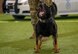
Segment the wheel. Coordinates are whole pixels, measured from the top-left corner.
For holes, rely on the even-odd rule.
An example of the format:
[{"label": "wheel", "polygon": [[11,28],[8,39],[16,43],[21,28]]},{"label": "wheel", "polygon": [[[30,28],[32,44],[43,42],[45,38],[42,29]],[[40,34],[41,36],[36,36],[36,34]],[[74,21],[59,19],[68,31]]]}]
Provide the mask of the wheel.
[{"label": "wheel", "polygon": [[3,14],[4,13],[6,13],[6,0],[3,0],[2,7]]},{"label": "wheel", "polygon": [[68,17],[68,15],[59,15],[62,17]]},{"label": "wheel", "polygon": [[19,15],[13,15],[13,18],[16,20],[24,20],[25,16]]}]

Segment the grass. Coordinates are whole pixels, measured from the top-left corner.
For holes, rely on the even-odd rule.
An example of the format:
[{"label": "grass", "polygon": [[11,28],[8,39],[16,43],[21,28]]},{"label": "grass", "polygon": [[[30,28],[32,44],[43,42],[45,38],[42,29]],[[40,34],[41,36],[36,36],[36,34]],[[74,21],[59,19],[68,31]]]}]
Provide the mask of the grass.
[{"label": "grass", "polygon": [[[0,15],[0,54],[35,54],[34,51],[34,49],[33,49],[35,45],[35,39],[29,39],[29,38],[32,34],[33,31],[31,23],[29,20],[20,21],[16,21],[11,17],[13,16],[7,15]],[[60,51],[61,52],[56,54],[78,54],[78,18],[77,16],[75,17],[72,16],[71,18],[71,16],[66,18],[64,17],[65,18],[61,17],[63,18],[58,17],[56,18],[56,22],[58,26],[58,40]],[[52,41],[53,41],[51,37],[49,37],[49,40],[43,43],[42,48],[40,52],[40,54],[55,54],[52,50],[53,46]]]}]

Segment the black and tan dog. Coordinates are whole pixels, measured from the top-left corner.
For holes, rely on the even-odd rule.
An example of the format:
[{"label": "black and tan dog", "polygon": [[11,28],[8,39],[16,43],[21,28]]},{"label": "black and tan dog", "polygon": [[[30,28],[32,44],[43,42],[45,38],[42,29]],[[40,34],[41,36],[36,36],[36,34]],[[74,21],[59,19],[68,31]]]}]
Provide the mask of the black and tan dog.
[{"label": "black and tan dog", "polygon": [[37,10],[38,13],[37,13],[39,20],[37,24],[36,25],[36,30],[35,28],[36,32],[36,44],[35,51],[37,54],[40,50],[42,42],[42,37],[50,37],[48,36],[53,35],[53,42],[54,48],[54,52],[57,53],[59,52],[58,48],[57,39],[57,26],[55,21],[54,18],[55,15],[51,14],[53,13],[52,8],[53,7],[49,7],[44,4],[45,3],[40,2]]}]

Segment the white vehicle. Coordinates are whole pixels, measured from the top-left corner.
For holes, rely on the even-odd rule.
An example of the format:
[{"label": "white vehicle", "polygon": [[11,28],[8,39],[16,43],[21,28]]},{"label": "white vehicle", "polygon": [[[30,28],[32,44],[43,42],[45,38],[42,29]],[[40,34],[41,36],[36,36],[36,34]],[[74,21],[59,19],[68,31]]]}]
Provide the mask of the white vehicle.
[{"label": "white vehicle", "polygon": [[30,9],[28,4],[28,0],[4,0],[3,5],[3,12],[7,14],[11,14],[15,19],[24,19],[26,15],[30,15]]},{"label": "white vehicle", "polygon": [[[29,13],[30,9],[28,4],[28,0],[4,0],[3,7],[3,12],[6,13],[10,14],[16,19],[25,19],[23,18],[27,15],[30,15],[30,11]],[[65,16],[69,14],[78,14],[78,6],[77,8],[78,4],[78,0],[52,0],[55,7],[56,12],[57,10],[57,15],[65,15]]]}]

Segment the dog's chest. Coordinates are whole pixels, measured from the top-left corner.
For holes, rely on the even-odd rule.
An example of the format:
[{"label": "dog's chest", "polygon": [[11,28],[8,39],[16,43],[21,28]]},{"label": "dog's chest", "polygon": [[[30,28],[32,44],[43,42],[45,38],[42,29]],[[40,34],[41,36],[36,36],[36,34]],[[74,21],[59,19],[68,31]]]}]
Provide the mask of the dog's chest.
[{"label": "dog's chest", "polygon": [[38,30],[40,35],[49,36],[51,35],[51,25],[52,23],[51,22],[43,23],[39,22],[38,25]]}]

